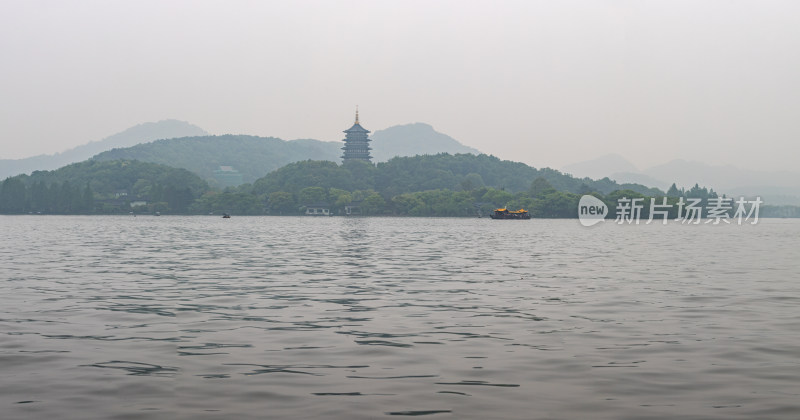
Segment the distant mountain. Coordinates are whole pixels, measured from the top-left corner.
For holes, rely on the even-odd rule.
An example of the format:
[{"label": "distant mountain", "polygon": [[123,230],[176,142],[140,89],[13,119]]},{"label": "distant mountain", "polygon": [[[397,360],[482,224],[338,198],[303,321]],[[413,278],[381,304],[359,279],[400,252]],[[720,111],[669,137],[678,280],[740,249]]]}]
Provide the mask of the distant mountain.
[{"label": "distant mountain", "polygon": [[435,131],[431,125],[423,123],[411,123],[413,124],[398,125],[374,132],[371,136],[374,160],[379,162],[388,160],[396,156],[431,155],[441,153],[457,154],[461,153],[480,154],[481,152],[473,148],[467,147],[448,135]]},{"label": "distant mountain", "polygon": [[623,157],[617,154],[609,154],[604,156],[586,161],[567,165],[562,168],[564,172],[580,178],[587,177],[595,179],[601,179],[615,173],[638,173],[639,169],[632,163]]},{"label": "distant mountain", "polygon": [[229,166],[241,173],[243,182],[251,182],[286,164],[303,160],[324,160],[339,161],[341,143],[333,142],[326,142],[310,139],[287,141],[278,138],[243,135],[223,135],[219,136],[199,136],[160,140],[131,147],[111,150],[96,155],[92,159],[101,161],[125,159],[157,163],[187,169],[211,181],[214,177],[214,171],[223,166]]},{"label": "distant mountain", "polygon": [[800,187],[800,173],[785,171],[761,171],[741,168],[730,165],[709,165],[701,162],[678,159],[646,169],[644,173],[654,177],[676,182],[678,186],[690,186],[697,182],[711,185],[720,190],[743,187],[768,185],[772,187]]},{"label": "distant mountain", "polygon": [[620,183],[636,183],[655,187],[666,191],[671,186],[672,182],[667,182],[639,172],[614,172],[608,177]]},{"label": "distant mountain", "polygon": [[678,159],[642,170],[637,169],[632,163],[618,155],[608,155],[596,159],[565,166],[564,171],[573,175],[600,178],[606,176],[620,183],[638,183],[666,190],[674,182],[679,187],[690,188],[696,184],[710,187],[719,192],[734,196],[761,196],[765,203],[779,205],[789,204],[800,205],[800,172],[780,171],[762,171],[740,168],[730,165],[711,165],[700,162]]},{"label": "distant mountain", "polygon": [[[218,136],[200,136],[161,140],[149,143],[106,151],[95,156],[94,160],[136,160],[158,163],[187,169],[209,180],[214,180],[214,171],[223,166],[229,166],[242,174],[242,182],[249,183],[289,163],[306,160],[323,160],[341,162],[343,142],[328,142],[311,139],[283,140],[278,138],[241,135],[222,135]],[[373,161],[385,161],[395,156],[412,156],[420,154],[455,153],[480,153],[476,150],[462,145],[447,135],[437,132],[428,124],[416,123],[397,126],[377,131],[372,135]]]},{"label": "distant mountain", "polygon": [[208,133],[196,126],[186,122],[175,120],[164,120],[157,122],[149,122],[137,125],[98,141],[91,142],[57,154],[49,155],[40,155],[28,158],[18,159],[0,159],[0,179],[20,174],[27,174],[37,170],[52,170],[68,164],[85,160],[97,154],[110,149],[130,146],[159,139],[203,135]]},{"label": "distant mountain", "polygon": [[674,182],[680,187],[690,187],[696,183],[713,187],[716,191],[734,196],[751,196],[760,195],[766,204],[782,205],[787,204],[800,205],[800,172],[780,171],[764,171],[740,168],[730,165],[710,165],[700,162],[677,159],[648,169],[643,172],[649,176]]}]

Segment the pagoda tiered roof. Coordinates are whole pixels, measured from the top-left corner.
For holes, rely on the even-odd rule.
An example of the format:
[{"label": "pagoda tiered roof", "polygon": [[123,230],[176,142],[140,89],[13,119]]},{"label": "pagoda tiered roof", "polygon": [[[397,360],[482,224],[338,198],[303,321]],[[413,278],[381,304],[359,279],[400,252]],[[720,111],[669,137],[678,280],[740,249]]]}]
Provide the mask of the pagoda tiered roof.
[{"label": "pagoda tiered roof", "polygon": [[369,133],[372,131],[367,130],[361,126],[357,121],[352,127],[347,130],[343,131],[345,133],[353,133],[358,132]]}]

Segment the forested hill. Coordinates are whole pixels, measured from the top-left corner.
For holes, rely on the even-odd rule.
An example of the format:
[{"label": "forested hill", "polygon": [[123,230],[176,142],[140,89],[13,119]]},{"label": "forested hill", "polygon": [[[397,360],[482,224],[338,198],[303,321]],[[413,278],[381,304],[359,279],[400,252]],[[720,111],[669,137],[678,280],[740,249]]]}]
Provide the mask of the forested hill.
[{"label": "forested hill", "polygon": [[455,190],[470,190],[482,187],[490,187],[511,192],[528,191],[534,179],[543,178],[556,190],[578,194],[592,192],[609,193],[613,191],[626,189],[649,195],[664,195],[663,191],[636,184],[619,184],[607,178],[599,180],[579,179],[549,168],[537,169],[522,163],[504,160],[489,155],[455,154],[438,154],[409,157],[398,157],[374,165],[338,165],[332,162],[303,161],[287,165],[256,181],[253,186],[253,192],[257,194],[270,193],[278,191],[296,192],[306,187],[336,188],[349,191],[371,189],[388,198],[405,193],[440,189]]},{"label": "forested hill", "polygon": [[[124,159],[159,163],[190,170],[213,183],[214,171],[223,166],[231,166],[242,174],[242,182],[249,183],[289,163],[306,160],[325,160],[335,162],[341,161],[343,143],[339,141],[333,142],[305,139],[286,141],[278,138],[243,135],[222,135],[218,136],[199,136],[161,140],[131,147],[114,149],[96,155],[93,159],[102,161]],[[420,154],[451,153],[479,153],[474,149],[467,147],[447,135],[437,132],[428,124],[417,123],[400,125],[377,131],[373,134],[373,161],[383,161],[396,156],[412,156]]]},{"label": "forested hill", "polygon": [[499,206],[530,209],[532,217],[576,217],[579,195],[591,193],[613,202],[617,195],[642,197],[649,196],[663,196],[664,192],[639,185],[620,185],[606,178],[601,180],[578,179],[551,169],[537,169],[521,163],[501,160],[493,156],[466,154],[440,154],[409,157],[398,157],[375,165],[360,161],[351,161],[341,165],[327,161],[305,161],[289,164],[256,181],[252,186],[244,186],[238,190],[202,197],[194,207],[199,211],[225,211],[232,209],[243,214],[257,214],[260,210],[273,214],[296,214],[312,204],[327,203],[335,214],[343,214],[350,203],[356,203],[362,214],[383,214],[425,216],[474,216],[478,210],[484,214]]},{"label": "forested hill", "polygon": [[[126,159],[159,163],[190,170],[206,179],[212,178],[213,172],[221,166],[232,166],[242,173],[244,182],[256,183],[265,192],[272,189],[285,190],[285,185],[266,188],[266,184],[273,185],[281,178],[291,185],[322,186],[350,189],[349,181],[340,181],[347,171],[335,162],[339,161],[340,144],[313,140],[301,140],[285,141],[280,139],[241,135],[195,137],[161,140],[124,149],[116,149],[99,154],[92,159],[99,161]],[[549,168],[537,169],[522,163],[502,160],[486,155],[458,154],[443,154],[407,157],[395,157],[386,162],[377,163],[372,170],[358,176],[357,189],[374,189],[388,196],[409,192],[437,189],[460,189],[487,186],[504,189],[514,192],[528,190],[532,180],[541,177],[546,179],[556,190],[577,193],[595,191],[606,193],[620,189],[629,189],[643,193],[658,192],[638,184],[619,184],[606,178],[601,180],[579,179]],[[337,174],[320,175],[320,168],[337,168]],[[306,163],[310,161],[330,161],[327,163]]]},{"label": "forested hill", "polygon": [[92,159],[100,161],[124,159],[159,163],[189,170],[206,179],[211,179],[215,170],[222,166],[231,166],[243,174],[243,182],[251,182],[289,163],[307,159],[318,160],[339,160],[341,144],[314,140],[299,140],[287,141],[271,137],[261,137],[246,135],[222,135],[220,136],[208,136],[188,137],[162,140],[121,149],[115,149],[98,154]]},{"label": "forested hill", "polygon": [[0,213],[40,213],[59,214],[110,213],[130,210],[129,202],[148,202],[157,211],[185,212],[194,200],[210,189],[207,182],[188,170],[152,163],[133,161],[88,161],[72,164],[53,171],[36,171],[31,174],[8,178],[0,184]]}]

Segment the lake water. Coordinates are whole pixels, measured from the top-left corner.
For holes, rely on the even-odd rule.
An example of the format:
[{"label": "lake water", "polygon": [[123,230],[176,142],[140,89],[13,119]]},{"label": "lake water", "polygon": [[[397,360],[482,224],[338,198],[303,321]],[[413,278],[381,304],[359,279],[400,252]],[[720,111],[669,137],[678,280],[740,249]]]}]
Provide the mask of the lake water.
[{"label": "lake water", "polygon": [[800,419],[800,220],[762,220],[756,226],[617,225],[610,222],[586,229],[575,220],[494,221],[485,219],[241,217],[158,217],[0,216],[0,416],[4,419],[102,419],[394,418],[401,417],[495,419]]}]

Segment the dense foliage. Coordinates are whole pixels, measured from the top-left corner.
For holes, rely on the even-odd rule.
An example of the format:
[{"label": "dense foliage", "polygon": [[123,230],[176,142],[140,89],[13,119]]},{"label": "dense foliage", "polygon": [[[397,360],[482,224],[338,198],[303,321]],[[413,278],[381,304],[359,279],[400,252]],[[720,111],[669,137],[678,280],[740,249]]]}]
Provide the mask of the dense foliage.
[{"label": "dense foliage", "polygon": [[493,156],[485,155],[459,154],[423,155],[411,157],[398,157],[374,165],[357,161],[339,165],[333,162],[305,161],[289,164],[256,181],[253,188],[256,194],[284,191],[293,192],[308,186],[332,187],[346,190],[373,189],[389,198],[399,194],[437,189],[468,190],[485,186],[512,192],[527,191],[533,179],[542,178],[557,190],[581,194],[595,191],[606,193],[621,189],[629,189],[643,194],[664,195],[662,191],[636,184],[619,184],[607,178],[595,181],[588,178],[579,179],[549,168],[537,169],[523,163],[501,160]]},{"label": "dense foliage", "polygon": [[[192,203],[209,188],[206,182],[187,170],[174,168],[163,165],[134,161],[110,161],[102,162],[91,160],[69,165],[54,171],[37,171],[30,174],[8,178],[0,184],[0,213],[86,214],[99,213],[116,213],[132,211],[147,212],[157,211],[179,213],[187,212]],[[132,209],[131,204],[140,206]]]},{"label": "dense foliage", "polygon": [[377,165],[356,161],[340,165],[326,161],[302,161],[287,165],[256,181],[247,191],[264,199],[266,212],[273,214],[293,214],[313,203],[326,203],[336,214],[343,214],[347,205],[357,205],[361,214],[383,214],[425,216],[473,216],[477,214],[487,214],[496,207],[505,206],[529,209],[535,217],[576,217],[579,194],[594,192],[602,195],[623,189],[634,190],[637,194],[664,195],[662,191],[638,185],[620,185],[606,178],[602,180],[578,179],[549,168],[537,169],[521,163],[501,160],[493,156],[465,154],[439,154],[410,157],[397,157]]}]

